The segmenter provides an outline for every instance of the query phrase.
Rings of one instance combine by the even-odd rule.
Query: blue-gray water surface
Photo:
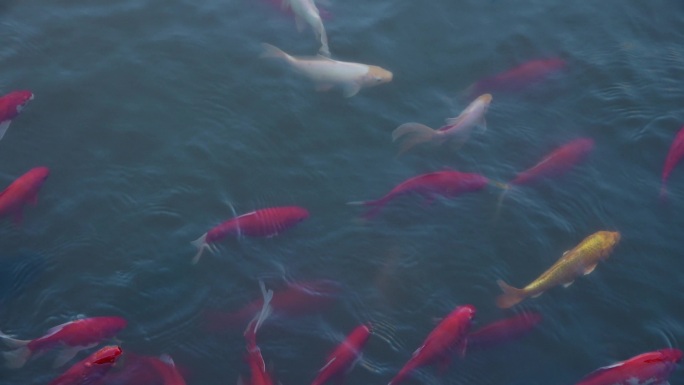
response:
[[[263,41],[300,56],[313,56],[319,47],[310,28],[298,33],[293,17],[267,0],[214,0],[24,1],[4,0],[0,5],[0,94],[29,88],[36,96],[0,142],[0,182],[2,189],[32,167],[44,165],[52,170],[35,206],[28,205],[20,227],[3,217],[0,223],[0,330],[22,338],[36,338],[55,325],[82,317],[113,315],[125,317],[130,325],[118,335],[123,350],[153,356],[170,353],[190,384],[234,384],[247,371],[243,330],[218,333],[204,328],[207,311],[232,311],[259,297],[259,278],[275,289],[290,281],[330,279],[344,286],[339,298],[330,308],[304,316],[273,319],[259,334],[259,345],[276,379],[284,385],[310,384],[328,352],[361,322],[375,327],[360,365],[350,372],[346,383],[385,384],[395,375],[440,319],[458,305],[471,304],[477,308],[474,328],[528,309],[543,314],[543,322],[530,335],[494,348],[470,352],[442,374],[437,367],[424,367],[408,382],[416,384],[573,384],[595,369],[655,349],[680,346],[684,338],[684,259],[684,170],[676,169],[671,178],[669,204],[659,203],[660,175],[669,146],[684,120],[684,5],[671,0],[569,1],[334,0],[321,5],[334,59],[379,65],[394,72],[394,80],[345,99],[339,91],[316,92],[311,83],[276,62],[259,58]],[[565,174],[511,191],[497,215],[498,187],[424,205],[416,196],[396,199],[373,221],[360,221],[363,210],[345,202],[378,198],[409,177],[446,168],[482,174],[496,181],[508,181],[559,146],[578,137],[590,137],[597,143],[589,158]],[[565,69],[520,91],[496,93],[487,114],[487,130],[477,130],[465,145],[421,146],[398,158],[391,131],[409,120],[435,127],[467,106],[464,90],[478,80],[542,58],[563,58]],[[588,235],[599,230],[621,231],[622,240],[608,259],[567,289],[557,287],[506,312],[496,307],[497,278],[522,288]],[[192,266],[193,240],[225,219],[260,208],[292,205],[307,207],[310,218],[276,237],[228,239],[218,243],[219,252]],[[0,367],[1,385],[45,384],[67,369],[52,369],[50,352],[15,371]],[[681,368],[670,378],[673,385],[684,381]]]

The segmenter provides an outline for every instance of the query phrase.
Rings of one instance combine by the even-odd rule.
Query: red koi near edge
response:
[[[404,380],[416,369],[425,365],[431,364],[437,361],[448,364],[452,350],[457,350],[461,356],[464,356],[467,344],[467,336],[471,323],[476,311],[474,306],[469,305],[458,307],[436,326],[426,339],[423,345],[416,350],[411,358],[400,371],[395,378],[390,381],[388,385],[397,385]]]
[[[322,385],[333,378],[340,378],[351,370],[361,357],[361,352],[370,337],[370,329],[365,325],[360,325],[352,331],[349,335],[328,357],[325,364],[311,384],[314,385]]]
[[[667,194],[666,183],[671,173],[679,162],[684,156],[684,127],[682,127],[676,136],[670,147],[663,169],[661,181],[660,197],[661,201],[665,201],[667,198]]]

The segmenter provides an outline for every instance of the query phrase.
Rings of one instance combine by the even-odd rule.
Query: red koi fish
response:
[[[104,340],[111,338],[127,326],[127,321],[120,317],[94,317],[67,322],[49,329],[47,334],[39,338],[31,340],[20,340],[14,339],[0,332],[0,339],[7,345],[17,349],[12,351],[2,353],[8,368],[19,368],[23,366],[33,353],[49,350],[58,347],[64,347],[54,362],[54,367],[58,367],[63,365],[74,357],[79,351],[92,348]]]
[[[660,198],[662,202],[667,199],[667,194],[666,183],[671,173],[675,167],[684,156],[684,127],[682,127],[672,143],[666,159],[662,174],[662,180],[660,192]]]
[[[468,347],[472,349],[474,347],[489,347],[507,342],[521,337],[530,332],[541,322],[542,318],[541,314],[534,312],[525,312],[515,316],[491,323],[482,327],[476,331],[469,334],[468,339]]]
[[[414,352],[411,358],[400,371],[395,378],[390,381],[388,385],[396,385],[404,380],[416,369],[422,366],[431,364],[437,361],[441,361],[444,366],[448,365],[452,351],[457,350],[461,356],[464,356],[467,344],[467,337],[472,319],[475,314],[476,310],[472,305],[459,306],[454,310],[443,320],[439,323],[426,339],[423,345]]]
[[[310,281],[288,283],[287,287],[274,293],[270,306],[275,316],[298,316],[320,312],[335,303],[342,289],[341,285],[337,282],[329,280],[316,280]],[[263,298],[259,298],[233,313],[208,313],[205,318],[207,330],[216,332],[231,329],[241,328],[258,313],[263,306]]]
[[[515,185],[529,184],[545,177],[553,176],[562,174],[568,171],[577,164],[584,160],[593,149],[594,145],[593,139],[587,138],[579,138],[568,143],[553,151],[533,167],[518,174],[518,176],[509,183]]]
[[[519,185],[530,184],[546,177],[557,176],[563,174],[571,169],[576,165],[586,159],[592,151],[594,147],[594,141],[590,138],[578,138],[558,148],[549,154],[534,166],[520,173],[511,181],[506,185],[503,186],[503,191],[498,199],[497,210],[497,214],[502,204],[506,194],[514,185]]]
[[[271,309],[269,304],[273,296],[273,292],[270,290],[266,291],[263,282],[259,282],[263,296],[263,307],[261,311],[248,325],[244,333],[246,341],[247,353],[245,358],[250,369],[250,377],[246,382],[241,376],[238,380],[238,385],[275,385],[273,379],[267,370],[265,362],[260,350],[256,342],[256,333],[265,320],[271,313]]]
[[[559,58],[543,59],[531,60],[511,69],[496,75],[482,79],[471,86],[467,95],[474,96],[486,93],[509,92],[518,92],[534,84],[542,81],[554,74],[559,72],[565,68],[566,62]]]
[[[196,240],[190,243],[197,247],[198,252],[193,259],[193,264],[198,262],[204,249],[212,250],[211,243],[217,242],[228,236],[272,237],[306,219],[309,215],[308,211],[304,208],[296,206],[288,206],[284,207],[274,207],[257,210],[237,217],[224,222],[213,228]]]
[[[0,193],[0,216],[12,215],[15,224],[20,224],[22,220],[23,208],[28,203],[37,204],[38,193],[49,174],[49,169],[46,167],[36,167],[19,177]]]
[[[391,190],[388,194],[377,200],[357,202],[349,202],[350,205],[355,205],[374,206],[364,216],[367,220],[376,216],[385,204],[399,196],[411,193],[415,193],[424,196],[428,205],[439,196],[450,197],[455,197],[464,193],[477,191],[486,187],[489,182],[487,178],[481,175],[477,174],[446,170],[442,171],[419,175],[403,182]]]
[[[350,334],[328,357],[325,364],[312,383],[312,385],[323,385],[331,379],[335,377],[340,378],[351,370],[361,357],[361,352],[370,336],[370,329],[365,325],[361,325],[354,329]]]
[[[171,357],[167,355],[156,357],[134,355],[130,353],[126,353],[122,369],[115,371],[110,371],[104,379],[102,383],[105,385],[185,385],[186,383],[176,366]]]
[[[668,384],[668,379],[671,374],[676,368],[682,357],[682,351],[678,349],[672,349],[668,348],[642,354],[621,362],[608,366],[600,368],[583,378],[577,385],[664,385]]]
[[[14,118],[18,116],[25,107],[29,101],[33,100],[34,96],[30,91],[21,90],[23,91],[15,91],[0,97],[0,139],[2,139]]]
[[[112,367],[122,353],[122,349],[118,346],[107,346],[92,354],[83,360],[78,362],[63,374],[48,384],[51,385],[95,385],[100,384],[102,379],[105,375]]]

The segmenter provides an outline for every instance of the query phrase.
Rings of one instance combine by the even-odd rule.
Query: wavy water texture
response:
[[[0,217],[0,331],[32,339],[51,327],[78,317],[113,315],[125,317],[130,326],[119,334],[123,348],[148,356],[171,354],[189,384],[230,384],[247,371],[243,332],[212,333],[203,328],[206,309],[235,310],[259,296],[259,278],[275,290],[290,282],[330,279],[344,288],[332,305],[297,316],[272,317],[256,338],[268,366],[283,385],[312,382],[325,357],[350,330],[364,322],[374,328],[361,361],[347,377],[347,383],[386,383],[395,375],[439,320],[456,306],[471,304],[478,308],[473,328],[529,310],[543,314],[543,322],[524,338],[457,358],[444,373],[437,365],[418,370],[410,383],[499,384],[573,383],[594,369],[652,349],[679,347],[684,336],[681,286],[684,170],[676,168],[668,181],[669,204],[658,202],[661,172],[670,143],[684,122],[684,55],[681,51],[683,8],[664,1],[583,2],[543,1],[331,1],[323,6],[332,16],[324,19],[333,59],[373,64],[393,71],[393,81],[346,100],[337,93],[319,93],[304,78],[259,58],[261,43],[270,43],[296,55],[314,55],[319,47],[309,33],[298,34],[291,17],[260,1],[123,0],[115,2],[0,1],[0,93],[30,88],[36,96],[0,143],[0,190],[32,166],[47,165],[52,170],[35,206],[27,205],[22,226]],[[446,169],[479,174],[505,184],[558,146],[580,137],[593,138],[596,147],[587,159],[567,172],[510,189],[497,213],[501,185],[423,206],[417,196],[397,199],[374,221],[365,221],[345,202],[376,197],[407,177]],[[434,128],[466,107],[468,86],[540,58],[561,58],[563,70],[531,81],[495,94],[487,114],[487,131],[475,134],[463,148],[426,146],[397,159],[390,132],[404,122],[424,122]],[[556,287],[505,312],[495,306],[499,278],[517,287],[529,283],[587,235],[600,230],[619,230],[623,238],[608,259],[568,288]],[[311,217],[277,237],[225,239],[195,267],[189,263],[195,251],[189,241],[236,214],[270,206],[305,206]],[[14,372],[0,364],[0,385],[47,383],[59,374],[50,368],[49,354]],[[681,369],[670,378],[672,385],[684,381]]]

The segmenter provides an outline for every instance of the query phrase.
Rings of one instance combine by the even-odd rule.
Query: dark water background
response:
[[[188,384],[233,384],[244,370],[242,334],[211,334],[200,328],[203,309],[235,309],[258,296],[258,277],[277,288],[284,280],[335,279],[346,287],[335,307],[321,314],[273,323],[259,335],[259,346],[283,385],[308,384],[323,363],[323,356],[360,322],[377,325],[361,365],[351,372],[347,383],[384,384],[398,371],[440,318],[459,304],[476,305],[478,326],[528,308],[543,313],[544,322],[526,338],[495,349],[472,352],[441,377],[435,368],[422,369],[411,383],[488,384],[572,384],[594,369],[648,351],[679,344],[684,338],[683,269],[684,171],[676,169],[670,184],[671,204],[663,207],[657,199],[661,169],[672,139],[684,122],[684,6],[678,0],[587,1],[333,1],[325,7],[333,16],[325,21],[334,58],[383,66],[394,72],[394,81],[345,100],[338,92],[316,93],[310,84],[273,63],[259,59],[260,42],[268,42],[296,55],[312,55],[319,48],[309,29],[299,35],[292,18],[265,1],[69,0],[3,1],[0,5],[0,92],[29,88],[37,95],[0,143],[0,180],[3,187],[32,167],[44,164],[52,169],[36,207],[28,207],[21,228],[4,218],[0,224],[0,329],[23,338],[37,337],[53,326],[81,316],[120,315],[131,324],[120,336],[124,350],[151,355],[169,353],[187,372]],[[344,205],[347,201],[377,198],[408,177],[448,167],[506,181],[558,146],[577,137],[593,137],[597,146],[588,161],[564,176],[512,194],[495,221],[496,188],[423,207],[416,198],[399,199],[371,224],[359,223],[360,210]],[[524,92],[496,95],[487,116],[488,128],[461,148],[421,148],[399,159],[389,134],[399,124],[413,120],[437,127],[445,118],[457,115],[470,101],[458,97],[472,82],[536,58],[561,57],[569,63],[565,72]],[[609,260],[568,289],[557,288],[508,312],[495,307],[498,277],[518,287],[528,283],[587,235],[599,230],[620,230],[623,239]],[[302,205],[310,210],[311,218],[277,238],[222,241],[219,254],[191,267],[191,240],[232,215],[229,203],[240,213],[267,206]],[[49,359],[39,359],[16,371],[0,370],[0,385],[46,383],[63,371],[51,369]],[[681,369],[670,380],[674,384],[684,381]]]

